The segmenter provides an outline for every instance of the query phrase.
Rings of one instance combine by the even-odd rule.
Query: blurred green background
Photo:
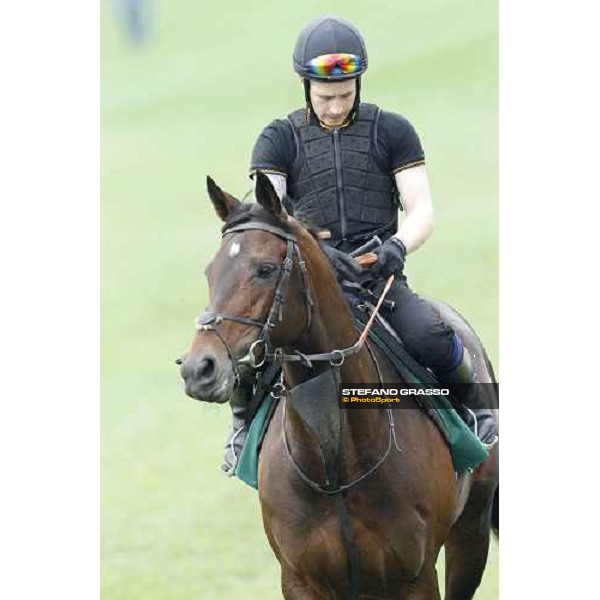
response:
[[[371,66],[363,81],[363,99],[403,114],[413,122],[424,144],[436,208],[436,230],[427,245],[409,259],[407,272],[415,290],[447,300],[460,310],[475,327],[498,368],[498,152],[498,23],[496,2],[463,0],[303,2],[241,1],[211,4],[189,0],[155,0],[150,38],[143,44],[129,44],[111,2],[101,2],[101,47],[102,401],[101,405],[102,547],[102,596],[104,600],[198,598],[267,600],[280,598],[278,566],[264,537],[256,492],[220,474],[221,449],[229,422],[228,407],[208,407],[185,397],[173,360],[192,340],[194,316],[205,306],[206,288],[202,270],[219,243],[219,224],[205,193],[205,176],[210,173],[222,187],[240,197],[250,188],[247,172],[252,144],[264,125],[302,105],[302,90],[291,68],[291,53],[297,32],[309,19],[329,11],[353,20],[365,34]],[[498,547],[494,541],[479,599],[498,598]]]

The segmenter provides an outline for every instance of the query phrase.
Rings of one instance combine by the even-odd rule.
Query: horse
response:
[[[224,222],[221,246],[207,269],[210,308],[200,318],[190,347],[180,362],[187,395],[205,402],[228,403],[247,367],[278,359],[284,369],[277,405],[262,443],[258,472],[258,491],[265,533],[281,568],[281,587],[285,600],[434,600],[440,598],[436,563],[441,547],[445,548],[446,573],[445,600],[466,600],[474,597],[486,565],[491,529],[498,529],[498,445],[467,478],[456,478],[448,448],[439,430],[409,395],[403,401],[403,409],[342,410],[324,397],[336,396],[337,386],[352,387],[365,382],[398,385],[399,378],[385,356],[368,342],[358,348],[352,314],[322,247],[317,232],[287,213],[266,175],[257,172],[256,203],[243,204],[207,178],[208,193],[218,217]],[[491,364],[476,334],[457,312],[439,302],[437,307],[459,335],[476,362],[480,382],[496,382]],[[292,396],[297,389],[304,390],[313,410],[332,413],[325,419],[326,438],[319,440]]]

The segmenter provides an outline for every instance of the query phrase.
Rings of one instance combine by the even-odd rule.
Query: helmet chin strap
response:
[[[353,121],[360,102],[361,78],[360,76],[355,79],[356,83],[356,93],[353,105],[344,123],[349,123]],[[310,98],[310,79],[304,78],[303,80],[307,112],[306,113],[306,122],[308,124],[311,118],[311,114],[317,116],[312,106]]]

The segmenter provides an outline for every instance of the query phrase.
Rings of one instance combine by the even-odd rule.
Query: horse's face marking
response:
[[[239,254],[241,246],[239,242],[233,242],[230,247],[228,253],[229,258],[234,258]]]

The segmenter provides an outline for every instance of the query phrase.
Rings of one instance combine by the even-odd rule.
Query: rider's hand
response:
[[[363,268],[348,254],[324,243],[322,247],[339,280],[357,281],[358,279],[364,272]]]
[[[379,248],[374,251],[378,258],[377,262],[371,267],[371,270],[387,279],[391,275],[399,276],[402,275],[407,252],[403,242],[398,237],[391,237]]]

